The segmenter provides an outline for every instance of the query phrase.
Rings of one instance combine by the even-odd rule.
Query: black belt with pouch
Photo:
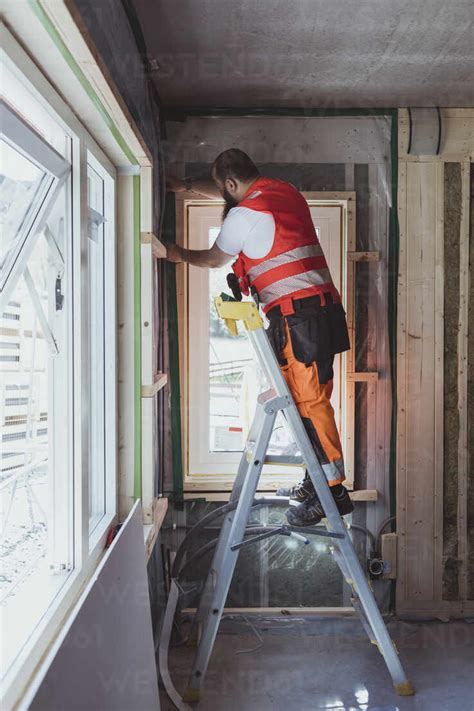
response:
[[[268,311],[267,316],[269,323],[267,334],[280,364],[285,365],[286,361],[281,356],[281,352],[286,344],[285,319],[288,326],[294,355],[297,360],[308,366],[314,362],[329,360],[334,354],[350,350],[350,344],[345,313],[342,303],[334,303],[330,293],[324,293],[324,305],[321,304],[321,298],[317,295],[293,301],[294,314],[283,316],[280,307],[276,306]]]

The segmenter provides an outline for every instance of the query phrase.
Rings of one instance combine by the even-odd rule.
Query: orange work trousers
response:
[[[281,352],[282,359],[286,360],[286,364],[280,367],[314,449],[330,487],[345,481],[343,455],[340,439],[335,420],[333,408],[330,401],[333,388],[333,357],[319,362],[314,362],[307,366],[296,359],[294,355],[287,323],[285,318],[286,344]]]

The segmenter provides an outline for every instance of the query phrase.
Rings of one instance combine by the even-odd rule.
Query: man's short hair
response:
[[[222,152],[215,160],[213,166],[214,175],[223,183],[229,178],[233,178],[244,182],[256,178],[260,175],[258,168],[246,153],[239,149],[232,148]]]

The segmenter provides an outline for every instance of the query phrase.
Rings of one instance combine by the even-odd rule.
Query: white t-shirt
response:
[[[232,256],[236,256],[242,251],[249,257],[253,259],[260,259],[267,255],[272,248],[275,234],[275,223],[273,215],[243,207],[238,206],[231,209],[225,219],[216,241],[217,246],[224,252]]]

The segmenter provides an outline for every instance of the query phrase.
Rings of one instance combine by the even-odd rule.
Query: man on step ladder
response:
[[[174,245],[167,245],[167,259],[172,262],[186,262],[195,266],[213,268],[224,266],[232,260],[234,295],[240,299],[251,292],[258,299],[269,321],[267,332],[282,372],[324,473],[340,514],[352,513],[353,505],[343,484],[345,478],[342,448],[330,400],[333,386],[333,361],[335,355],[350,348],[345,315],[339,294],[333,283],[324,254],[318,240],[307,202],[298,190],[288,183],[262,176],[248,155],[237,149],[229,149],[220,154],[213,163],[211,181],[169,178],[167,188],[175,192],[190,191],[210,198],[223,197],[225,201],[223,226],[213,246],[206,250],[190,250]],[[277,493],[297,500],[299,504],[288,509],[286,514],[289,524],[296,526],[313,526],[326,516],[307,471],[303,481],[289,489],[280,489]]]

